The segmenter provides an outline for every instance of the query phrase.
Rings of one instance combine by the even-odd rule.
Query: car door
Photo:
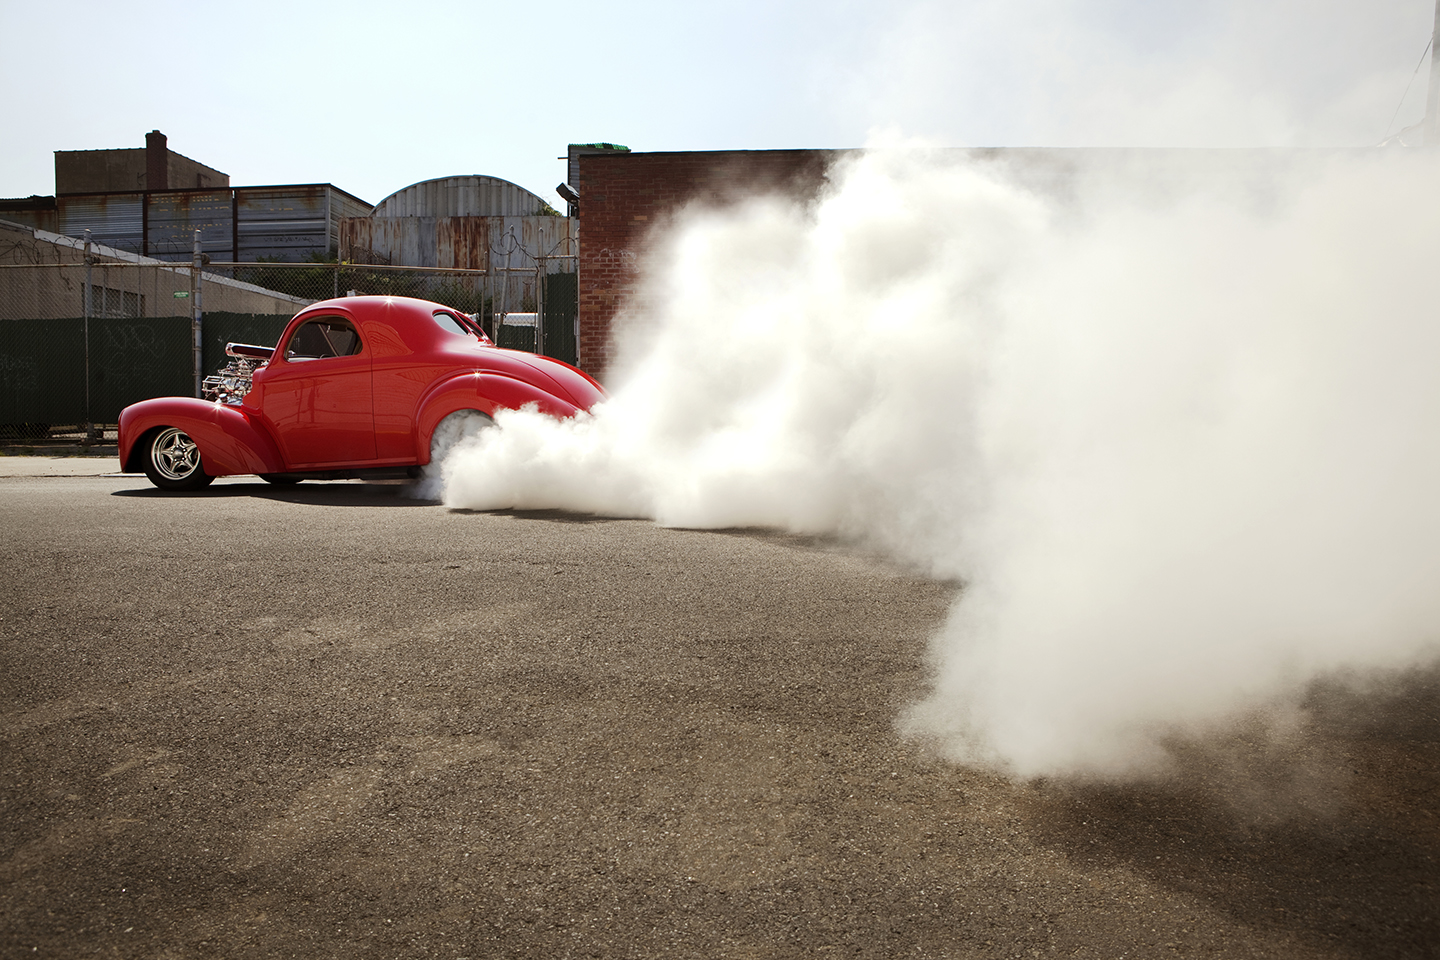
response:
[[[372,351],[367,350],[355,324],[345,317],[323,316],[305,320],[277,350],[265,380],[264,408],[289,469],[312,468],[375,460],[375,444],[372,389]]]

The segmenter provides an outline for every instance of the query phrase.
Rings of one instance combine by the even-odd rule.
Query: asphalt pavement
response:
[[[0,957],[749,957],[1352,957],[1440,957],[1440,674],[1418,671],[1385,695],[1313,689],[1307,727],[1281,752],[1244,738],[1177,746],[1178,774],[1163,784],[1019,783],[952,763],[896,733],[896,717],[927,688],[927,641],[961,587],[926,579],[840,543],[753,530],[697,531],[555,512],[461,512],[409,497],[406,484],[309,483],[282,488],[230,477],[195,495],[165,495],[103,459],[0,457]]]

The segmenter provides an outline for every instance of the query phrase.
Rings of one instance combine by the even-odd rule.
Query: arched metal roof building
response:
[[[532,216],[541,214],[547,205],[545,200],[522,187],[500,178],[478,175],[446,177],[419,182],[395,192],[377,205],[371,215],[376,218],[415,217],[463,217]]]

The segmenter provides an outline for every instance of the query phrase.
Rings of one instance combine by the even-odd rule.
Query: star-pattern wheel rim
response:
[[[153,447],[153,462],[160,475],[171,480],[184,480],[191,476],[199,468],[200,456],[198,447],[190,437],[176,428],[168,428],[156,437]]]

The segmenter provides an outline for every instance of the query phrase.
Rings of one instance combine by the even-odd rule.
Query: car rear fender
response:
[[[561,419],[573,416],[579,411],[575,405],[540,388],[517,378],[495,373],[470,373],[447,379],[433,387],[421,401],[416,418],[416,454],[418,463],[424,465],[430,462],[431,439],[436,426],[448,415],[460,410],[474,409],[493,417],[498,409],[517,409],[531,403],[544,413]]]
[[[242,407],[192,398],[171,397],[148,400],[126,407],[120,414],[119,433],[119,454],[122,470],[136,472],[143,468],[143,452],[138,441],[152,428],[170,426],[176,427],[187,433],[199,447],[205,472],[212,476],[270,473],[284,472],[285,466],[277,446],[265,428]]]
[[[570,400],[579,408],[587,410],[606,398],[605,392],[598,382],[581,370],[554,358],[536,354],[520,353],[516,359],[537,371],[557,387],[557,395]]]

